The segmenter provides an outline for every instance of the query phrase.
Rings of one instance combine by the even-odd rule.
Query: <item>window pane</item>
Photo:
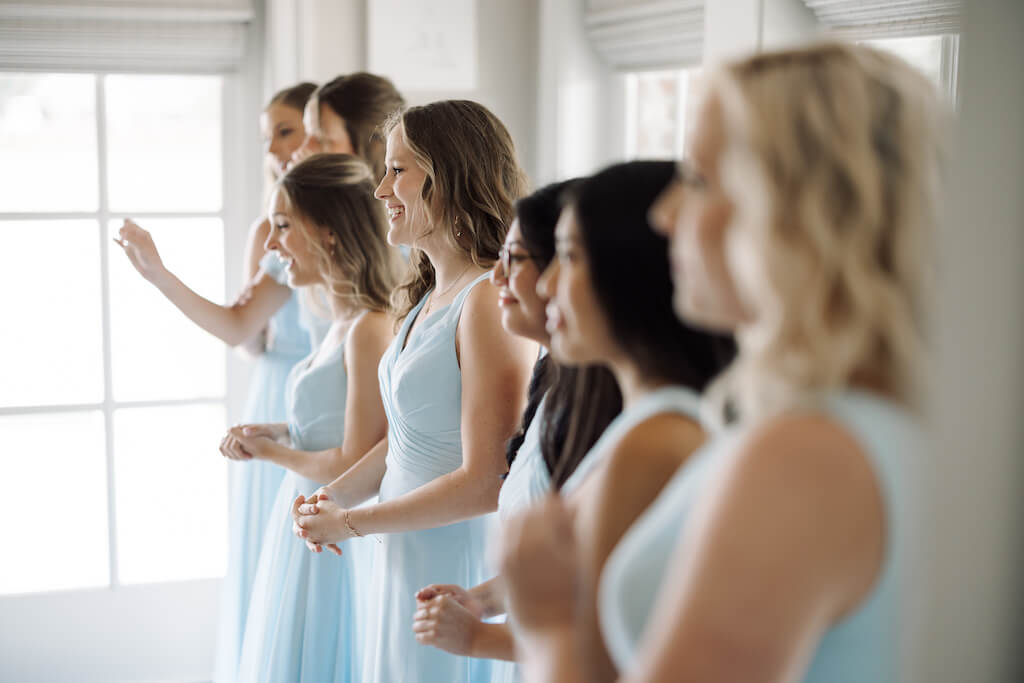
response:
[[[627,79],[627,135],[626,144],[627,156],[631,158],[646,158],[675,159],[681,157],[686,114],[687,76],[685,71],[631,73]]]
[[[924,36],[918,37],[883,39],[864,41],[870,45],[890,52],[905,60],[928,76],[937,87],[942,88],[942,36]]]
[[[0,221],[0,241],[7,256],[0,271],[0,291],[4,292],[4,322],[0,337],[0,406],[99,403],[103,398],[101,285],[98,224],[94,221]]]
[[[95,77],[91,75],[0,73],[0,175],[0,212],[30,212],[95,211],[98,207],[98,184],[95,101]]]
[[[224,409],[220,404],[176,407],[122,409],[115,412],[114,430],[119,577],[125,583],[140,583],[222,576],[226,565],[226,527],[227,491],[226,466],[217,448],[225,430]]]
[[[106,99],[109,206],[115,212],[164,211],[219,211],[222,203],[221,146],[221,78],[209,76],[110,75],[105,79]]]
[[[102,414],[97,412],[0,417],[0,434],[4,435],[3,463],[6,476],[0,478],[0,517],[3,521],[4,560],[0,562],[0,594],[6,594],[103,586],[108,584],[107,494],[104,425]]]
[[[113,381],[114,398],[118,401],[177,399],[223,396],[225,390],[225,348],[223,343],[195,326],[153,287],[139,276],[118,246],[112,245],[110,268]],[[224,299],[224,265],[223,224],[220,219],[147,219],[141,226],[150,231],[166,266],[202,296],[218,302]],[[111,237],[117,234],[122,221],[111,221],[108,232]]]

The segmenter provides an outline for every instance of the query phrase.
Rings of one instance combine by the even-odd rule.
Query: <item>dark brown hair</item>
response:
[[[603,366],[594,365],[575,367],[561,366],[547,354],[536,363],[529,387],[527,403],[520,430],[507,444],[506,457],[510,466],[516,457],[532,421],[539,420],[541,452],[554,486],[559,489],[622,408],[621,393],[611,372]],[[523,245],[542,271],[555,256],[554,230],[560,214],[565,193],[580,180],[575,179],[549,185],[516,202],[516,209]],[[543,410],[538,413],[543,398]]]
[[[343,120],[355,154],[363,159],[370,165],[374,179],[378,181],[384,174],[385,141],[379,130],[390,115],[404,106],[405,101],[389,79],[365,71],[339,76],[321,86],[312,97],[319,116],[319,106],[327,106]]]

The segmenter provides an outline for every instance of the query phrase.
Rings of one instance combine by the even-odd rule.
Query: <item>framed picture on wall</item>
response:
[[[368,4],[368,59],[370,71],[390,77],[399,89],[404,91],[427,90],[473,90],[476,86],[477,75],[476,26],[476,0],[374,0]]]

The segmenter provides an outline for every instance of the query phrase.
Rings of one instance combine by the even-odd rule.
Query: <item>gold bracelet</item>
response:
[[[363,535],[351,525],[350,520],[350,510],[346,509],[344,519],[345,524],[347,529],[353,536],[358,537],[363,537]]]

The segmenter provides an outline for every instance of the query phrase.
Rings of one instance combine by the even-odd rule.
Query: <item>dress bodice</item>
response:
[[[314,351],[305,359],[296,364],[290,373],[286,388],[286,398],[288,410],[288,428],[293,447],[300,450],[319,450],[341,446],[344,439],[344,421],[347,391],[347,377],[344,360],[345,339],[314,364],[318,351]]]
[[[580,462],[561,488],[564,495],[569,495],[581,486],[583,482],[607,457],[614,447],[629,431],[642,422],[656,415],[664,413],[679,413],[699,423],[700,398],[693,390],[681,386],[667,386],[655,390],[639,398],[630,406],[622,411],[609,425]]]
[[[920,445],[921,431],[915,420],[891,402],[862,393],[849,391],[825,396],[817,410],[845,427],[859,443],[874,470],[885,502],[887,538],[885,558],[872,592],[855,611],[827,630],[819,642],[803,681],[807,683],[850,683],[866,681],[893,683],[902,680],[899,670],[902,608],[902,578],[906,571],[907,551],[911,529],[907,511],[908,488],[912,480],[908,474]],[[633,525],[610,556],[600,579],[599,596],[601,627],[610,652],[620,671],[627,671],[632,664],[659,592],[663,589],[669,563],[686,521],[710,478],[735,451],[749,431],[741,425],[719,432],[684,464],[641,517]]]
[[[498,508],[498,517],[502,523],[516,513],[526,508],[547,494],[551,487],[551,477],[541,449],[540,439],[543,420],[545,399],[542,398],[530,423],[499,493]]]

